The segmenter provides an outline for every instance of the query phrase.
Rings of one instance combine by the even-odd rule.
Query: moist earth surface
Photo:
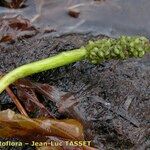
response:
[[[99,149],[146,149],[149,145],[149,131],[150,119],[149,117],[150,113],[149,109],[150,105],[150,79],[149,81],[150,73],[150,55],[147,54],[144,58],[138,59],[130,59],[122,61],[118,60],[107,61],[97,65],[93,65],[86,61],[79,62],[53,70],[46,71],[32,76],[29,78],[33,81],[44,83],[48,83],[57,87],[63,91],[73,93],[76,99],[79,99],[79,103],[73,107],[70,111],[71,116],[79,120],[84,124],[86,139],[88,140],[92,140],[94,145]],[[21,65],[37,60],[51,56],[59,52],[77,48],[86,44],[89,39],[94,40],[105,37],[101,35],[96,37],[89,34],[70,34],[57,37],[34,37],[30,39],[17,40],[13,43],[0,45],[0,60],[1,62],[0,71],[4,73],[9,71]],[[10,99],[4,92],[0,97],[1,101],[1,110],[8,108],[15,108]]]

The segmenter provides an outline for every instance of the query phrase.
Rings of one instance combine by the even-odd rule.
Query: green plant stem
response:
[[[24,65],[15,69],[9,73],[4,76],[0,81],[0,93],[4,91],[8,86],[17,80],[21,78],[23,78],[32,74],[38,73],[44,71],[55,68],[63,66],[74,62],[79,61],[83,59],[85,59],[87,51],[86,50],[83,46],[82,48],[70,51],[63,52],[55,56],[53,56],[49,58],[35,62],[33,62],[29,64]]]

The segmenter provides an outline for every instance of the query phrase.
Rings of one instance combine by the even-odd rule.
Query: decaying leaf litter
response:
[[[150,76],[149,67],[149,55],[148,55],[141,59],[132,59],[125,61],[117,61],[105,62],[98,66],[91,65],[87,62],[76,63],[69,66],[51,71],[49,71],[35,75],[30,78],[31,81],[35,81],[39,83],[47,83],[51,86],[52,85],[57,89],[59,88],[60,94],[63,91],[71,93],[69,97],[73,96],[76,100],[80,101],[69,111],[69,116],[66,112],[63,116],[60,116],[59,111],[56,106],[51,112],[56,112],[55,117],[66,118],[66,116],[80,120],[85,127],[89,123],[88,128],[85,128],[85,132],[87,139],[90,139],[91,135],[94,143],[100,148],[106,149],[110,147],[119,148],[117,147],[128,148],[145,148],[149,146],[148,142],[149,130],[149,74]],[[89,34],[82,35],[80,34],[73,34],[71,35],[65,35],[54,39],[49,37],[43,38],[36,38],[20,40],[11,45],[1,45],[3,52],[0,57],[3,62],[1,71],[4,72],[6,68],[9,70],[24,63],[39,59],[44,57],[45,58],[52,54],[65,50],[77,48],[85,44],[88,40],[94,38]],[[10,49],[12,53],[6,58],[4,57]],[[42,96],[42,100],[47,100],[47,97]],[[33,43],[37,42],[38,44],[33,47]],[[12,45],[15,48],[12,52]],[[78,80],[79,75],[82,79]],[[7,98],[2,100],[4,101],[9,99]],[[2,98],[7,96],[1,95]],[[34,55],[30,55],[32,51]],[[18,56],[22,56],[20,60]],[[102,38],[100,36],[95,38]],[[32,106],[34,104],[28,104]]]

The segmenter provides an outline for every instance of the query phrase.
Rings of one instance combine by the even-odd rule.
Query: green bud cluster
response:
[[[119,37],[121,38],[115,39],[111,39],[107,38],[101,39],[97,41],[89,41],[89,42],[85,48],[86,48],[88,54],[88,58],[92,63],[96,64],[101,62],[101,61],[113,59],[124,59],[132,57],[142,57],[148,51],[150,51],[150,46],[149,41],[147,38],[143,37],[136,37],[124,36]]]

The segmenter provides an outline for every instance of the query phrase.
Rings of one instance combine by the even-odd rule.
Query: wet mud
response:
[[[144,58],[138,59],[131,59],[123,61],[115,61],[104,62],[99,65],[92,65],[88,62],[84,61],[75,63],[70,65],[31,76],[30,79],[37,82],[44,83],[48,83],[57,87],[63,91],[72,93],[80,102],[69,110],[71,115],[69,117],[78,119],[84,124],[85,128],[86,139],[92,140],[96,148],[103,149],[142,149],[149,146],[148,143],[150,121],[149,117],[150,113],[149,109],[150,105],[150,79],[149,81],[150,73],[150,55],[146,55]],[[85,44],[90,39],[94,39],[103,38],[103,36],[94,37],[88,34],[72,34],[59,37],[49,37],[18,40],[14,43],[1,45],[0,50],[1,53],[0,58],[1,61],[0,72],[7,72],[16,67],[26,63],[48,57],[62,51],[73,49]],[[3,93],[0,97],[1,101],[1,109],[8,108],[14,108],[13,104],[7,96]]]

